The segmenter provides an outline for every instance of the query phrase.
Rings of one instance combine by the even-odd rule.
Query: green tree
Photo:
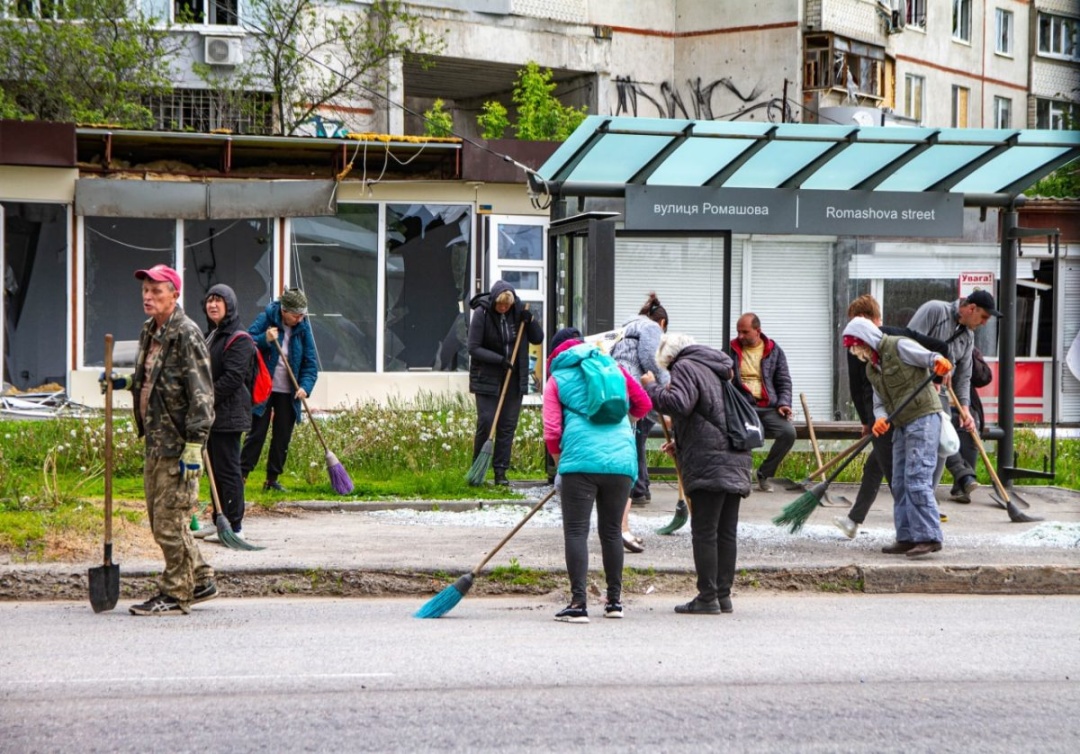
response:
[[[334,105],[346,106],[384,96],[389,80],[389,64],[393,59],[414,56],[418,59],[441,52],[444,46],[442,39],[426,30],[421,17],[410,12],[402,0],[376,0],[364,10],[327,7],[316,0],[252,0],[247,5],[252,20],[245,24],[255,32],[251,57],[242,67],[257,78],[274,99],[276,125],[281,134],[290,135],[322,108]]]
[[[509,126],[508,111],[499,101],[489,101],[484,103],[481,114],[477,116],[477,122],[483,138],[488,140],[495,139],[501,139]]]
[[[172,65],[179,51],[179,43],[158,19],[148,16],[127,0],[65,0],[61,3],[19,4],[19,9],[35,8],[56,9],[55,18],[36,18],[32,12],[0,19],[0,57],[4,70],[0,78],[9,112],[13,105],[18,117],[55,121],[110,123],[130,127],[150,127],[153,122],[152,112],[143,104],[145,96],[167,94],[171,89]]]
[[[430,109],[423,112],[424,120],[425,135],[435,137],[448,137],[453,136],[453,118],[452,114],[444,109],[444,103],[442,99],[437,98]]]
[[[587,108],[583,106],[579,109],[564,105],[552,94],[558,85],[551,81],[553,74],[550,69],[541,71],[537,63],[530,61],[518,73],[518,79],[513,90],[512,98],[517,107],[517,119],[515,130],[517,138],[525,140],[554,141],[564,141],[585,118]]]

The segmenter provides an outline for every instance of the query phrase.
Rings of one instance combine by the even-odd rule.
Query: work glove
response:
[[[883,418],[878,418],[874,423],[872,429],[873,435],[876,437],[880,437],[889,431],[890,425],[887,419]]]
[[[521,313],[520,318],[520,322],[524,324],[532,323],[533,318],[533,314],[530,310],[526,308]]]
[[[105,394],[107,390],[107,384],[111,380],[113,390],[131,390],[132,386],[132,375],[119,375],[113,371],[108,377],[104,371],[99,375],[99,383],[101,394]]]
[[[935,361],[933,369],[935,375],[944,376],[948,374],[952,369],[952,363],[947,358],[938,356]]]
[[[180,471],[183,481],[197,481],[201,475],[202,471],[202,443],[186,443],[179,462]]]

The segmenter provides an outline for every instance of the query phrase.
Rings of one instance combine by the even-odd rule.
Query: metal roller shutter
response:
[[[644,303],[649,291],[654,291],[669,314],[671,330],[691,334],[698,342],[721,348],[723,331],[723,239],[706,237],[690,238],[652,238],[616,237],[614,299],[616,323],[621,324],[636,315]],[[742,253],[740,240],[734,239],[733,250],[732,332],[741,306]]]
[[[1075,262],[1068,262],[1061,265],[1061,280],[1058,287],[1057,296],[1060,306],[1060,317],[1062,342],[1059,352],[1060,385],[1059,422],[1080,422],[1080,383],[1073,374],[1066,363],[1066,357],[1080,329],[1080,266]]]
[[[747,241],[751,262],[748,276],[749,298],[745,308],[758,315],[764,333],[782,347],[788,359],[793,383],[792,407],[797,420],[805,420],[799,395],[805,392],[812,418],[817,422],[833,419],[832,397],[835,366],[838,356],[833,351],[831,242],[783,241],[754,239]]]

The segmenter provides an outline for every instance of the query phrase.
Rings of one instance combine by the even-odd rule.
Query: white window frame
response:
[[[922,30],[926,30],[927,0],[907,0],[906,7],[906,26],[910,28],[914,28]]]
[[[1065,60],[1080,60],[1080,19],[1041,12],[1037,16],[1036,34],[1038,55]],[[1050,25],[1049,33],[1045,40],[1043,33],[1044,21]]]
[[[1075,123],[1080,117],[1080,106],[1076,103],[1048,98],[1036,98],[1036,127],[1051,130],[1065,130],[1070,127],[1075,127]],[[1049,109],[1047,116],[1047,122],[1040,126],[1038,120],[1039,106],[1046,102]]]
[[[226,23],[218,21],[216,17],[216,7],[218,0],[190,0],[191,3],[201,2],[203,6],[202,18],[198,18],[194,22],[184,23],[178,20],[178,8],[182,4],[181,0],[170,0],[169,5],[173,25],[188,28],[208,28],[216,30],[243,30],[242,21],[246,16],[245,0],[236,0],[236,18],[234,23]],[[213,19],[208,18],[208,13]]]
[[[1012,100],[1009,98],[998,96],[993,97],[994,117],[994,127],[998,129],[1008,129],[1012,128]]]
[[[1014,15],[1012,11],[1006,10],[998,7],[995,11],[995,53],[1004,56],[1012,57],[1014,48]]]
[[[972,0],[953,0],[952,5],[952,40],[970,44],[971,40],[972,14]]]
[[[924,76],[909,73],[904,76],[905,86],[904,102],[906,115],[922,124],[925,116],[926,86],[926,80]],[[915,96],[916,90],[918,94],[917,101]]]

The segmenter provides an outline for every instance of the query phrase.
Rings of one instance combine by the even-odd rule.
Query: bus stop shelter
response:
[[[1021,237],[1054,235],[1054,230],[1019,228],[1017,209],[1023,202],[1022,192],[1041,178],[1080,157],[1080,131],[872,127],[589,116],[538,171],[528,173],[531,192],[555,200],[577,199],[581,210],[587,197],[623,199],[625,230],[644,233],[718,234],[724,235],[723,342],[730,341],[732,233],[745,233],[930,238],[962,237],[964,207],[1000,209],[999,372],[999,421],[998,471],[1007,485],[1013,477],[1033,475],[1009,465],[1014,455],[1017,254]],[[614,242],[609,213],[572,213],[558,209],[551,223],[552,238],[569,233],[583,235],[585,244]],[[589,330],[604,329],[606,320],[573,321],[570,312],[550,312],[547,325],[553,328],[571,323]],[[550,301],[560,301],[555,274],[548,280]],[[594,264],[580,276],[614,274]],[[584,278],[579,293],[587,298],[593,283]]]

